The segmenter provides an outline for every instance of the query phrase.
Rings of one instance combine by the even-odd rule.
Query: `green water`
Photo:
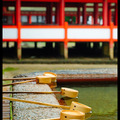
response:
[[[89,106],[92,108],[92,113],[91,117],[86,120],[117,120],[117,85],[115,84],[97,85],[83,85],[77,84],[73,84],[71,85],[59,85],[57,88],[59,91],[61,87],[66,87],[78,90],[79,92],[79,94],[78,99],[71,99],[64,97],[63,98],[68,106],[69,105],[70,105],[72,101],[72,100]]]

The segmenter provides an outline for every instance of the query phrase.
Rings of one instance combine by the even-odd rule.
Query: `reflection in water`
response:
[[[92,111],[90,111],[90,112],[85,114],[85,119],[87,119],[91,117],[92,113]]]
[[[63,97],[62,96],[61,100],[67,101],[67,105],[70,106],[72,101],[78,102],[78,97],[75,98]]]
[[[49,84],[50,88],[56,88],[57,86],[57,82],[53,82]]]

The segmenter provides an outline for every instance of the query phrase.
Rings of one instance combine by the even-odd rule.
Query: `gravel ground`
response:
[[[82,77],[86,77],[90,75],[91,75],[91,78],[94,74],[94,76],[99,77],[100,74],[102,78],[103,76],[104,78],[105,73],[107,76],[107,74],[111,76],[109,77],[113,76],[117,76],[117,69],[113,68],[99,68],[89,69],[85,68],[87,69],[83,69],[71,70],[46,70],[48,71],[47,72],[51,72],[56,73],[58,77],[64,76],[65,78],[65,76],[72,77],[73,75],[73,77],[77,76]],[[14,77],[25,77],[23,76],[27,77],[26,76],[30,77],[37,76],[44,73],[45,72],[46,72],[47,71],[41,71],[39,72],[33,72],[25,74],[21,74]]]
[[[55,118],[60,116],[60,111],[63,109],[59,108],[54,108],[47,106],[41,105],[37,105],[28,103],[18,102],[13,102],[13,120],[35,120],[51,118]],[[27,100],[40,102],[45,103],[55,104],[59,105],[59,104],[54,94],[14,94],[13,97],[15,98]],[[37,84],[34,82],[30,82],[32,83],[28,83],[17,85],[16,84],[13,88],[13,91],[30,91],[34,92],[38,91],[36,92],[47,91],[51,91],[51,90],[49,86],[45,84],[39,85],[41,84]]]

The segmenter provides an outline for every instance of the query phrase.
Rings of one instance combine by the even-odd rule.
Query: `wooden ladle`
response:
[[[36,79],[24,81],[19,82],[15,82],[10,84],[1,85],[3,86],[7,86],[12,85],[25,83],[32,82],[36,82],[36,84],[48,84],[52,83],[53,79],[51,76],[36,76]]]
[[[55,104],[41,103],[41,102],[36,102],[36,101],[28,101],[28,100],[16,99],[17,98],[3,97],[3,99],[5,99],[5,100],[10,100],[11,101],[25,102],[25,103],[38,104],[38,105],[52,106],[52,107],[63,108],[63,109],[68,109],[71,110],[71,109],[76,111],[80,111],[81,112],[87,113],[90,112],[92,110],[91,107],[85,105],[77,102],[73,102],[71,103],[71,106],[64,106],[64,105],[55,105]],[[75,106],[75,108],[73,106]],[[74,109],[73,108],[74,108]],[[76,109],[77,108],[77,109]]]
[[[54,94],[52,93],[56,94],[60,94],[64,96],[74,98],[78,97],[78,91],[73,89],[63,87],[62,86],[61,91],[56,91],[42,92],[25,92],[27,91],[23,92],[11,91],[4,91],[1,93],[6,94],[22,94],[26,93],[31,94]]]
[[[29,80],[38,78],[42,76],[43,75],[40,76],[32,77],[18,78],[6,78],[2,79],[2,81],[6,81],[11,80],[11,81],[16,80]],[[55,73],[49,72],[45,72],[44,71],[43,76],[47,76],[50,77],[52,82],[56,82],[57,75]]]

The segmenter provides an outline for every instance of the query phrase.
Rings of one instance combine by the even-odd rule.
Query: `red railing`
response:
[[[24,30],[24,28],[27,29],[49,29],[47,28],[52,29],[57,29],[55,28],[60,29],[61,29],[61,28],[65,30],[64,34],[65,38],[63,39],[34,39],[36,38],[32,39],[21,39],[21,33],[18,34],[20,34],[20,40],[21,42],[26,41],[34,41],[32,42],[37,41],[48,41],[53,42],[51,41],[56,41],[61,42],[59,41],[66,42],[64,41],[70,42],[70,41],[74,42],[78,41],[76,42],[111,42],[109,41],[117,42],[117,39],[114,39],[113,36],[113,29],[117,29],[117,26],[114,26],[111,22],[111,25],[109,26],[102,26],[86,25],[82,26],[74,25],[68,25],[68,24],[66,21],[64,26],[50,25],[42,25],[44,26],[40,25],[42,26],[38,25],[40,26],[36,25],[25,25],[27,26],[23,25],[25,26],[20,25],[19,27],[20,31],[19,30],[20,33],[23,28]],[[74,39],[76,38],[70,39],[68,37],[68,29],[70,28],[77,29],[75,28],[79,29],[83,28],[84,29],[110,29],[110,39],[105,39],[107,38],[103,39],[96,39],[98,38],[93,39],[89,38],[90,39]],[[10,26],[3,25],[2,29],[3,27],[3,29],[6,28],[12,28],[10,29],[14,28],[18,29],[18,28],[15,24],[15,26],[9,25]],[[16,41],[17,43],[18,39],[7,39],[3,38],[3,42],[5,41],[7,42]],[[47,36],[47,33],[46,34]]]
[[[20,24],[16,26],[17,25],[13,26],[7,26],[3,25],[3,29],[6,29],[6,27],[9,31],[9,27],[11,29],[16,29],[17,31],[16,36],[18,37],[16,38],[11,39],[13,38],[8,39],[10,38],[4,38],[4,34],[5,34],[3,31],[3,42],[17,42],[18,49],[19,48],[21,48],[21,42],[35,42],[39,41],[40,43],[40,41],[45,42],[64,42],[64,48],[67,49],[68,42],[109,42],[109,47],[110,49],[113,48],[113,44],[118,41],[117,38],[117,26],[114,26],[112,22],[110,25],[111,26],[98,26],[88,25],[90,26],[86,25],[82,26],[74,25],[69,25],[67,24],[69,23],[65,22],[64,26],[50,25],[45,25],[41,26],[35,25],[28,25],[24,26]],[[83,29],[95,30],[95,29],[100,30],[102,30],[100,31],[105,30],[109,31],[108,34],[109,37],[105,38],[98,38],[100,37],[95,38],[93,34],[93,38],[79,38],[80,35],[78,33],[78,38],[74,35],[72,36],[75,36],[75,39],[74,37],[70,38],[69,37],[70,34],[68,30],[70,29],[74,29],[73,30],[79,29],[77,30],[81,29],[85,30]],[[37,30],[42,30],[41,31],[44,29],[45,30],[49,29],[49,31],[45,33],[44,32],[43,39],[39,34],[39,31],[38,31],[37,38],[36,37],[36,33],[32,32],[33,33],[29,33],[25,36],[29,36],[28,37],[29,38],[25,37],[25,38],[21,36],[21,33],[23,33],[25,28],[26,30],[27,28],[26,32],[28,30],[28,33],[29,31],[30,29],[32,31]],[[62,37],[58,37],[59,35],[59,33],[56,33],[56,30],[60,30],[62,31],[61,34]],[[51,32],[53,30],[52,35],[52,37],[49,33],[50,37],[51,38],[47,38],[48,32]],[[34,35],[30,38],[29,37],[32,34]],[[115,30],[115,32],[113,35],[113,31]],[[56,37],[53,36],[56,35]],[[86,35],[87,37],[87,32]],[[99,34],[98,32],[97,34]],[[14,37],[14,34],[13,35]],[[41,33],[42,34],[41,32],[40,35]]]

